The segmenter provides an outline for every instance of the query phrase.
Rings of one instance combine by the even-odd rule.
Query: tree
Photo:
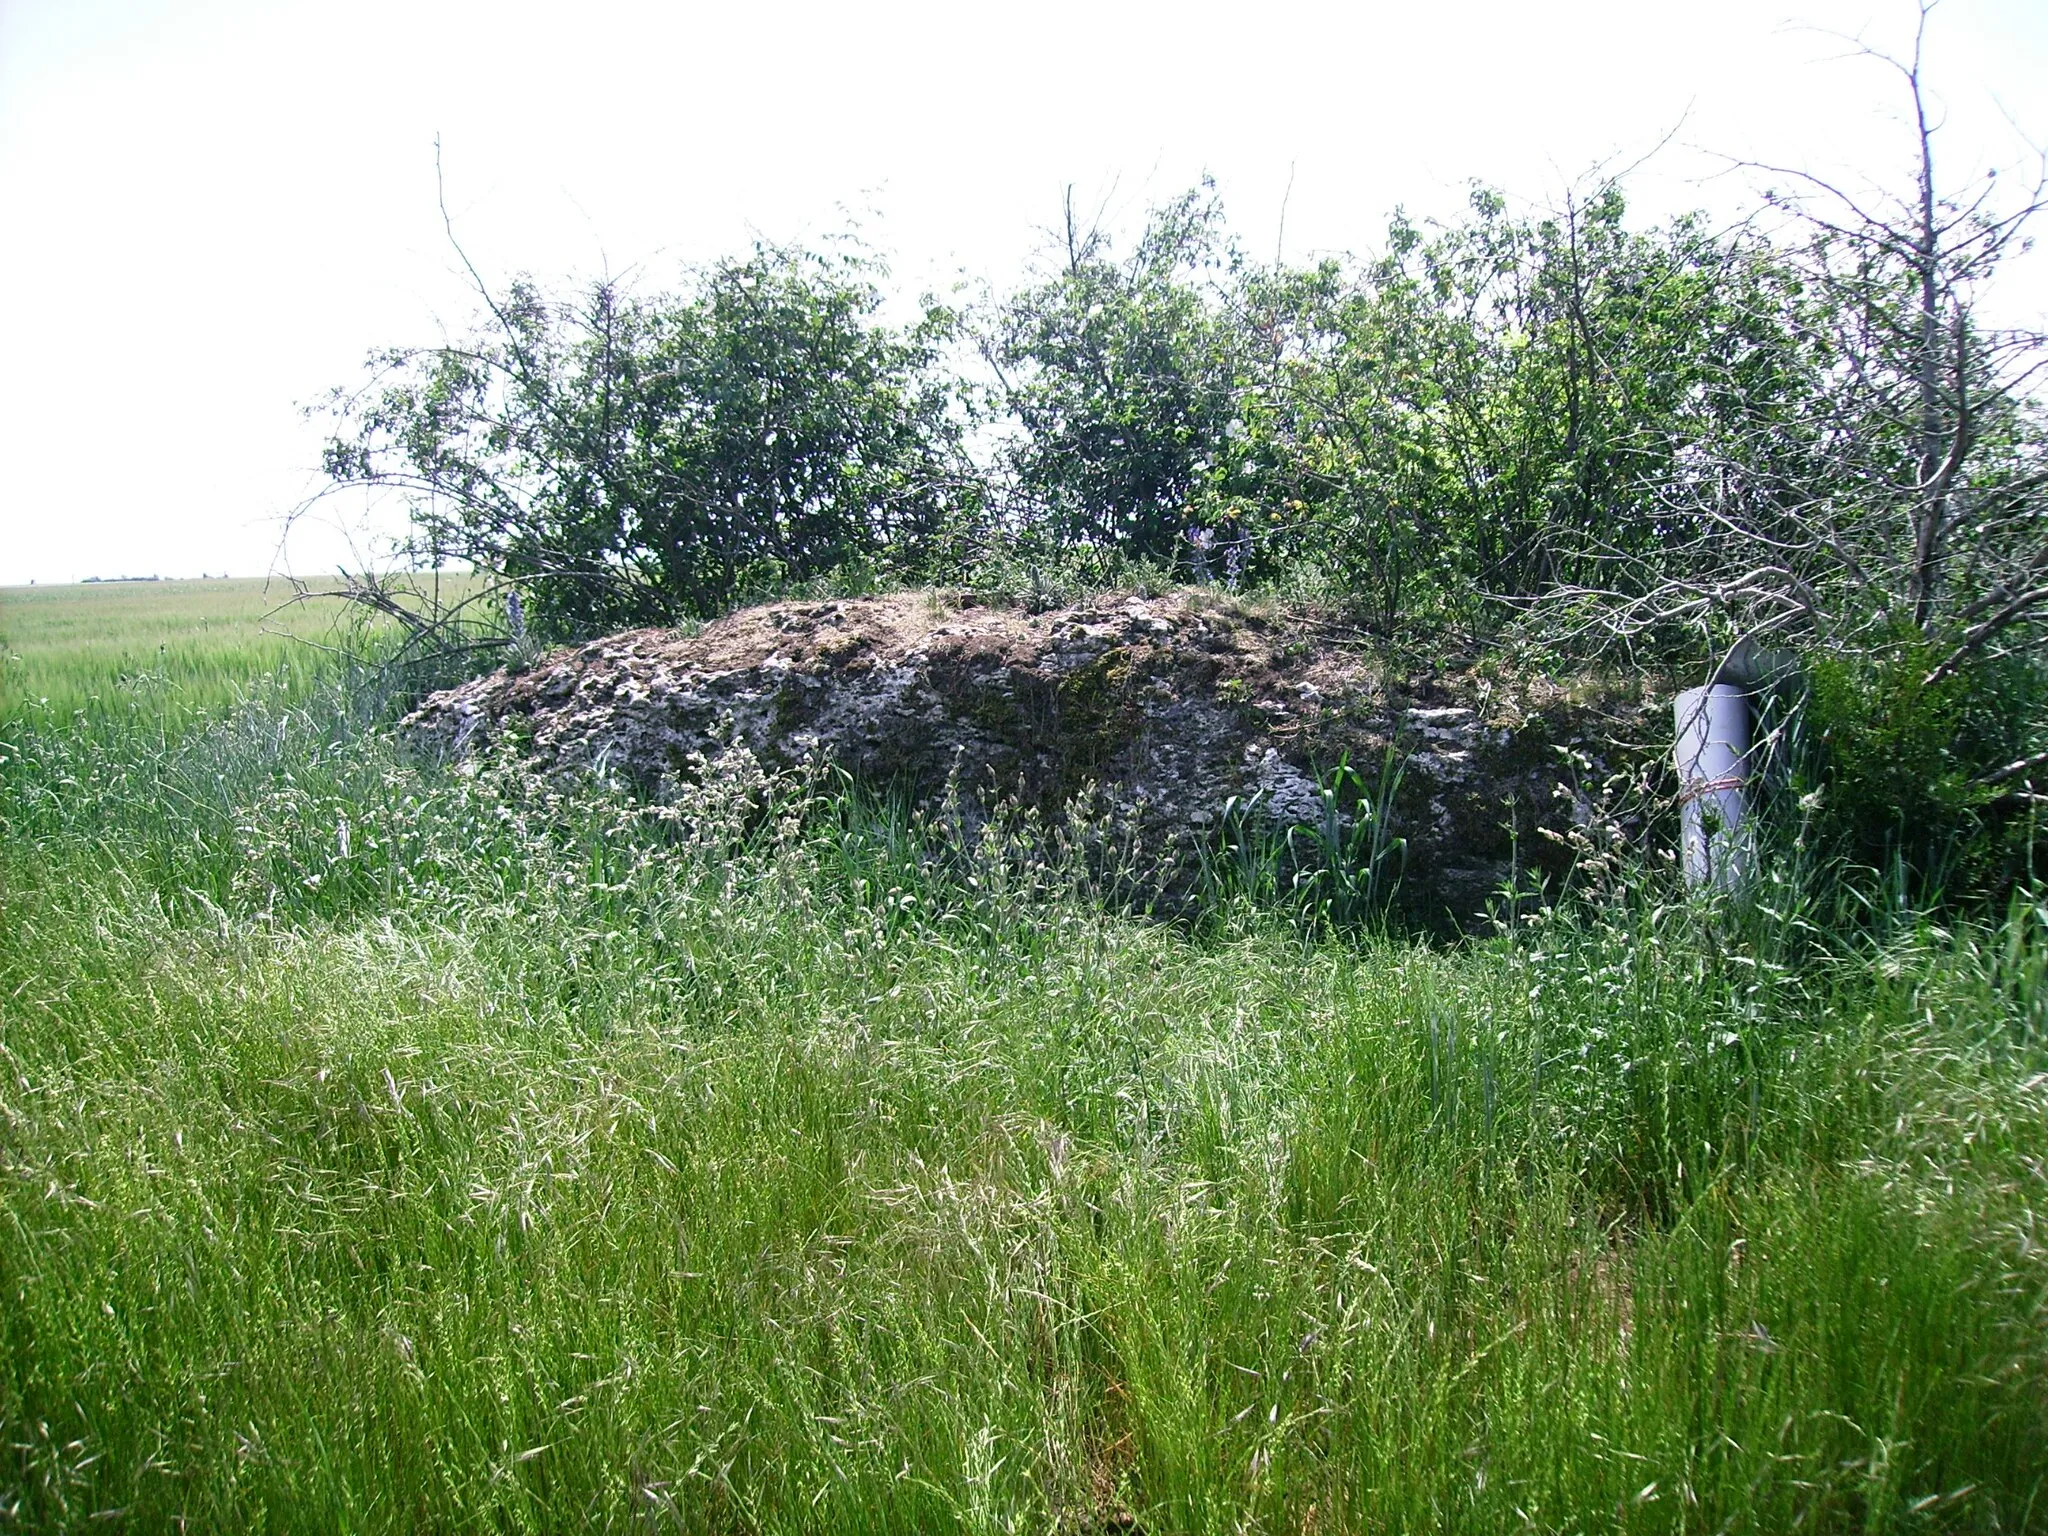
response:
[[[1100,228],[1081,229],[1068,199],[1062,269],[1053,279],[1015,295],[999,308],[983,338],[983,354],[996,373],[998,406],[1016,422],[1021,434],[1008,456],[1022,504],[1021,518],[1059,547],[1091,549],[1185,567],[1190,558],[1191,497],[1229,429],[1234,402],[1230,328],[1219,299],[1235,261],[1222,239],[1222,212],[1206,184],[1153,214],[1130,256],[1119,263]]]
[[[1911,172],[1896,195],[1866,195],[1807,172],[1764,167],[1786,189],[1766,201],[1774,220],[1728,242],[1737,267],[1752,274],[1719,331],[1726,340],[1674,422],[1681,445],[1657,480],[1649,537],[1629,545],[1597,526],[1578,542],[1579,575],[1541,595],[1536,613],[1565,639],[1719,653],[1721,667],[1755,645],[1797,649],[1811,684],[1801,718],[1820,795],[1810,836],[1861,866],[1901,867],[1926,890],[1998,889],[2039,860],[2035,808],[2048,803],[2048,759],[2040,734],[2048,687],[2048,428],[2033,392],[2048,362],[2048,336],[1992,324],[1984,294],[2042,206],[2047,163],[2015,194],[1996,175],[1959,190],[1937,175],[1938,126],[1924,65],[1931,5],[1923,3],[1909,56],[1857,51],[1895,73],[1911,113]]]
[[[836,256],[765,245],[696,273],[684,293],[636,295],[614,281],[594,282],[572,300],[553,300],[525,279],[498,293],[476,281],[486,314],[470,335],[441,346],[378,353],[366,387],[333,395],[325,468],[332,484],[386,487],[404,496],[412,519],[407,551],[425,563],[464,560],[526,587],[534,630],[555,638],[716,613],[749,593],[814,579],[859,562],[916,562],[979,502],[935,357],[954,317],[932,305],[908,332],[883,324],[877,264],[857,250]]]
[[[2013,197],[1995,175],[1973,189],[1951,190],[1936,176],[1937,131],[1923,62],[1931,4],[1922,4],[1911,54],[1903,60],[1863,47],[1859,54],[1896,72],[1912,112],[1914,165],[1905,192],[1869,198],[1807,172],[1764,167],[1790,188],[1768,199],[1790,226],[1774,243],[1755,236],[1730,246],[1757,279],[1721,327],[1729,341],[1675,423],[1685,442],[1657,483],[1656,538],[1630,549],[1597,530],[1577,547],[1588,577],[1549,596],[1581,618],[1577,631],[1630,642],[1684,628],[1717,643],[1779,637],[1822,652],[1910,663],[1928,688],[1978,664],[2039,654],[2048,612],[2048,434],[2031,389],[2048,362],[2048,336],[1987,322],[1983,292],[2043,205],[2044,174]]]
[[[1680,443],[1674,424],[1733,338],[1728,323],[1754,308],[1734,300],[1742,269],[1698,218],[1642,234],[1628,229],[1620,190],[1600,182],[1549,214],[1515,218],[1500,195],[1478,188],[1464,222],[1423,228],[1397,216],[1384,256],[1353,272],[1331,259],[1309,269],[1244,269],[1222,298],[1219,324],[1230,339],[1232,417],[1207,455],[1193,510],[1202,522],[1256,530],[1262,554],[1310,560],[1349,591],[1365,620],[1377,627],[1482,615],[1583,573],[1583,541],[1638,550],[1657,537],[1648,506]]]

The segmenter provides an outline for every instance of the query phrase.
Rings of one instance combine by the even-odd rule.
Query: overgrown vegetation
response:
[[[1620,184],[1595,177],[1546,210],[1516,212],[1498,192],[1475,188],[1463,220],[1431,225],[1396,216],[1379,255],[1299,267],[1247,257],[1206,185],[1156,210],[1125,252],[1071,203],[1052,263],[1018,291],[955,307],[924,298],[907,324],[885,319],[885,268],[851,244],[823,254],[767,247],[689,275],[680,293],[635,295],[608,281],[567,298],[477,282],[485,320],[461,342],[380,356],[370,387],[334,398],[328,470],[336,484],[397,490],[413,512],[412,556],[432,567],[456,556],[519,586],[542,640],[718,613],[738,601],[798,588],[856,591],[890,579],[965,581],[1041,596],[1081,581],[1215,581],[1314,593],[1368,632],[1422,644],[1533,647],[1562,666],[1598,655],[1709,670],[1772,646],[1892,710],[1831,727],[1844,799],[1878,802],[1887,773],[1849,785],[1852,762],[1906,762],[1937,698],[1971,717],[1945,744],[1928,837],[1883,834],[1860,812],[1829,835],[1859,857],[1906,860],[1925,891],[2003,890],[2029,867],[2042,756],[2036,711],[1979,707],[1994,694],[2036,698],[2048,593],[2048,437],[2037,389],[2048,338],[1987,319],[1986,295],[2042,205],[2048,169],[2014,192],[1937,166],[1923,11],[1910,56],[1866,58],[1895,73],[1914,126],[1897,196],[1846,191],[1808,172],[1761,166],[1753,215],[1728,228],[1695,216],[1634,228]],[[1979,842],[1981,856],[1931,858],[1928,843]]]
[[[1780,873],[1746,914],[1640,895],[1600,913],[1543,912],[1495,940],[1447,952],[1385,940],[1320,941],[1238,904],[1197,933],[1105,913],[1085,864],[1021,822],[971,836],[722,762],[692,799],[667,808],[539,783],[506,762],[450,770],[404,760],[342,697],[266,693],[180,739],[118,717],[18,718],[0,751],[0,1390],[0,1513],[23,1529],[243,1525],[257,1529],[1229,1530],[2016,1530],[2037,1527],[2048,1464],[2048,1284],[2041,1244],[2048,907],[2028,898],[1980,922],[1845,922],[1820,888]]]

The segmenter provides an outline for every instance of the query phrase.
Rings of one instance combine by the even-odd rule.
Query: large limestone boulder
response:
[[[863,781],[933,800],[955,790],[971,805],[1009,798],[1054,815],[1083,793],[1139,847],[1186,850],[1237,813],[1279,827],[1325,816],[1321,786],[1345,760],[1376,786],[1391,755],[1401,775],[1387,815],[1405,846],[1398,903],[1433,927],[1469,926],[1512,873],[1560,875],[1618,781],[1648,782],[1662,749],[1657,701],[1641,680],[1561,683],[1456,670],[1397,670],[1370,648],[1345,644],[1315,617],[1264,611],[1197,589],[1156,598],[1119,597],[1038,613],[958,594],[912,593],[862,600],[783,602],[745,610],[693,632],[641,629],[551,654],[522,672],[502,671],[427,698],[403,724],[417,744],[461,756],[510,731],[533,761],[550,771],[605,770],[658,795],[735,742],[780,767],[826,760]]]

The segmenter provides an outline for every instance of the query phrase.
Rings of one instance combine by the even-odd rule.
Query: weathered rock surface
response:
[[[1276,822],[1315,822],[1325,811],[1318,785],[1346,758],[1375,783],[1390,750],[1404,767],[1389,817],[1406,846],[1400,901],[1415,918],[1437,925],[1469,923],[1515,868],[1559,870],[1570,854],[1554,839],[1590,818],[1598,786],[1615,775],[1643,773],[1661,748],[1661,709],[1641,684],[1510,682],[1466,671],[1394,676],[1370,652],[1333,643],[1312,619],[1262,613],[1200,590],[1154,598],[1123,597],[1037,614],[941,593],[772,604],[740,612],[693,633],[642,629],[553,653],[521,673],[499,672],[430,697],[403,723],[415,742],[460,756],[509,731],[542,767],[618,772],[658,795],[729,743],[742,742],[773,766],[825,759],[864,781],[936,798],[952,783],[972,803],[1007,795],[1049,813],[1091,789],[1105,814],[1159,848],[1214,834],[1233,799]]]

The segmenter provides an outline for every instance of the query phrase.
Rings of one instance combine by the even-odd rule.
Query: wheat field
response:
[[[357,609],[333,595],[333,584],[310,583],[308,596],[282,578],[224,578],[0,587],[0,719],[28,706],[63,713],[96,706],[125,706],[147,696],[151,713],[184,717],[196,710],[228,703],[261,678],[302,686],[344,654],[359,653],[379,630]],[[444,592],[458,594],[467,577],[443,577]]]

